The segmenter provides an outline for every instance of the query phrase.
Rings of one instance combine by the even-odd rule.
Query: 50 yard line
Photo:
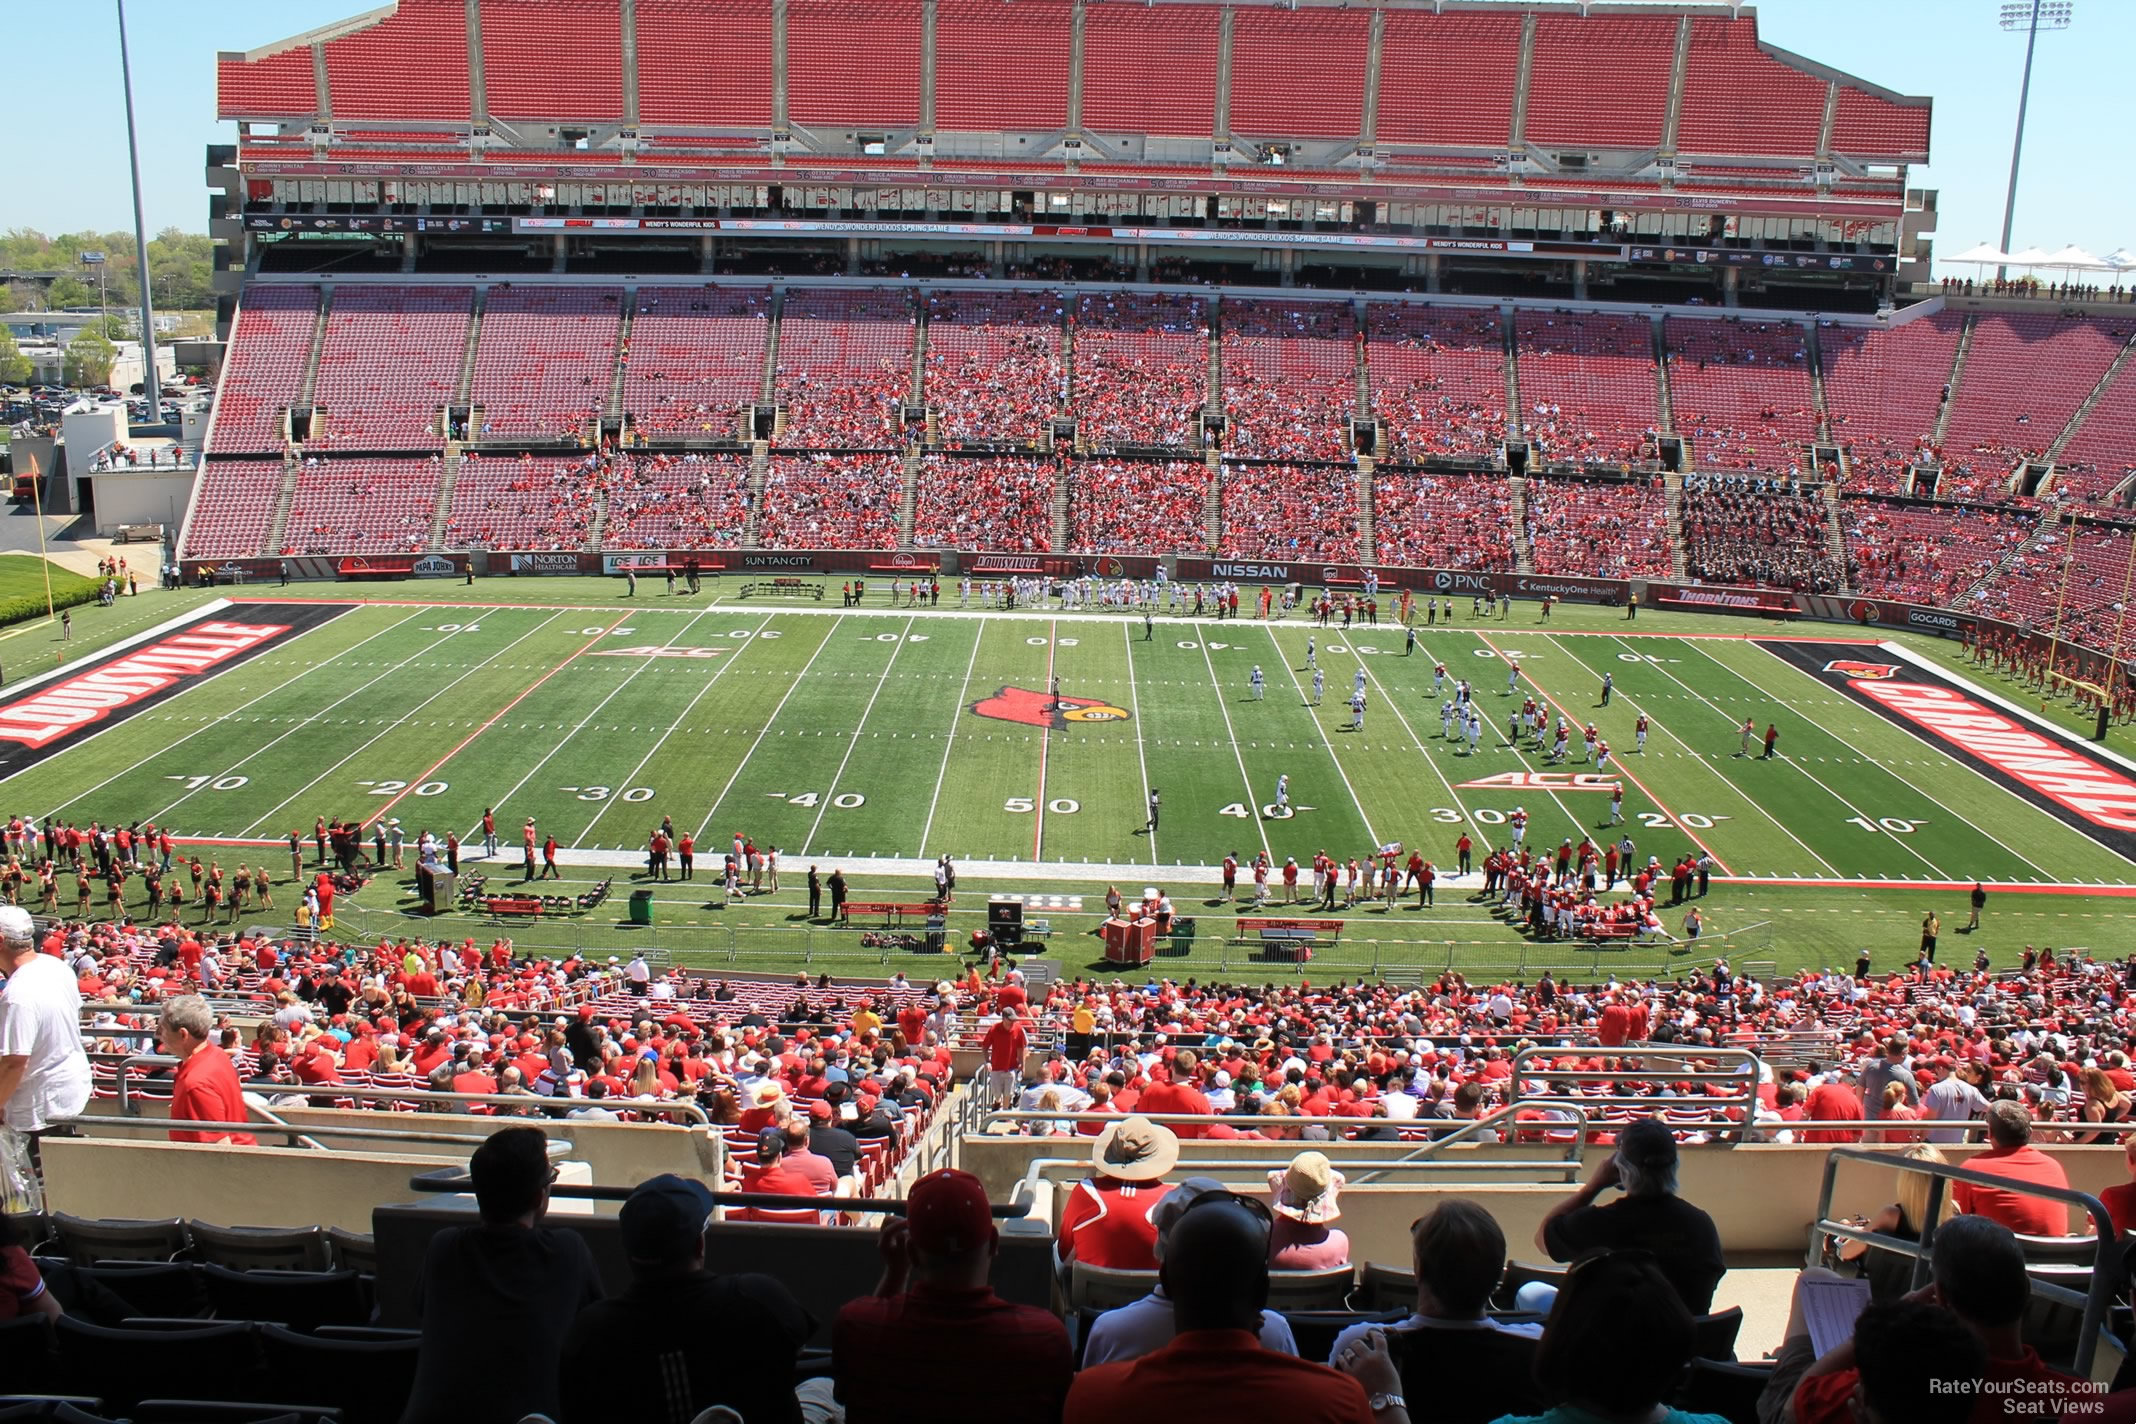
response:
[[[1151,792],[1142,732],[1141,714],[1134,670],[1133,644],[1129,634],[1130,624],[1122,621],[1121,626],[1130,688],[1130,711],[1135,720],[1135,740],[1144,794],[1144,808],[1148,811]],[[1152,823],[1148,828],[1148,846],[1152,867],[1158,865],[1157,829]]]
[[[1059,712],[1054,702],[1054,674],[1058,620],[1050,618],[1047,642],[1046,691],[1048,715],[1046,724],[1041,726],[1041,752],[1037,791],[1034,801],[1034,861],[1042,861],[1046,806],[1046,785],[1051,718]]]

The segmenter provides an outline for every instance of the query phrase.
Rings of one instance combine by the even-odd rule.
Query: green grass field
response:
[[[1926,908],[1963,923],[1963,892],[1918,887],[1977,879],[2062,893],[1998,892],[1983,941],[2008,959],[2028,940],[2124,952],[2136,901],[2074,888],[2128,885],[2129,861],[1782,660],[1764,644],[1716,634],[1848,639],[1845,627],[1565,610],[1540,629],[1529,606],[1507,622],[1422,629],[1410,656],[1401,629],[1156,619],[1026,613],[803,608],[647,596],[624,602],[609,581],[485,584],[531,606],[481,607],[411,601],[465,591],[404,586],[338,615],[34,765],[5,764],[6,811],[163,824],[286,874],[279,837],[317,817],[400,818],[409,833],[457,831],[476,856],[483,808],[495,806],[511,880],[524,820],[557,837],[574,880],[631,875],[662,816],[699,837],[702,883],[736,831],[781,849],[787,892],[730,908],[707,907],[712,885],[658,887],[661,922],[678,950],[735,953],[746,928],[752,960],[799,962],[796,886],[807,863],[844,866],[857,894],[912,890],[938,854],[964,862],[962,889],[1087,895],[1161,884],[1200,918],[1211,956],[1222,942],[1205,899],[1223,855],[1350,856],[1396,840],[1447,867],[1464,829],[1481,848],[1507,839],[1509,812],[1526,807],[1530,847],[1630,832],[1642,858],[1705,847],[1725,869],[1707,906],[1716,944],[1784,966],[1837,961],[1870,944],[1887,965],[1910,946]],[[1432,908],[1358,911],[1353,964],[1506,962],[1522,939],[1452,889]],[[1593,773],[1505,743],[1506,715],[1527,695],[1599,727],[1623,769],[1625,829],[1609,828],[1606,792],[1503,784],[1534,772]],[[153,626],[206,596],[159,594],[76,616],[82,651]],[[1486,726],[1477,754],[1441,736],[1434,663],[1471,680]],[[599,946],[631,942],[610,910],[539,934]],[[1783,729],[1779,760],[1736,756],[1743,718]],[[1945,670],[1960,671],[1958,645],[1907,639]],[[1369,703],[1364,731],[1350,731],[1349,692],[1361,672]],[[816,929],[807,955],[857,947],[857,936]],[[1327,685],[1311,706],[1308,639]],[[1163,796],[1159,829],[1143,833],[1150,789]],[[377,886],[358,903],[384,911],[394,893]],[[1074,710],[1047,715],[1053,680]],[[1643,711],[1653,729],[1637,754],[1634,721]],[[1288,814],[1275,811],[1277,777],[1288,777]],[[1253,666],[1264,669],[1266,697],[1249,696]],[[1520,693],[1508,695],[1508,659],[1521,664]],[[1616,684],[1609,707],[1596,706],[1604,673]]]
[[[30,554],[0,554],[0,606],[16,599],[33,600],[42,612],[47,592],[46,581],[47,561]],[[55,564],[49,564],[52,596],[62,601],[71,594],[91,592],[96,582],[75,574]]]

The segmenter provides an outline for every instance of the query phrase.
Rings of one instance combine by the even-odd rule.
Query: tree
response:
[[[12,334],[5,327],[0,327],[0,384],[21,386],[28,383],[33,369],[31,361],[22,354]]]
[[[52,283],[48,292],[48,306],[55,310],[95,306],[98,300],[95,288],[73,277],[60,277]]]
[[[110,340],[90,327],[82,331],[66,349],[64,371],[66,384],[79,387],[108,386],[117,357],[117,349]]]

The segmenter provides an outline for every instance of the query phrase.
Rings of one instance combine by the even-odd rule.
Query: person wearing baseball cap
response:
[[[0,906],[0,974],[6,978],[6,992],[0,995],[0,1123],[14,1131],[35,1136],[55,1122],[82,1113],[91,1095],[92,1076],[80,1030],[81,1000],[77,976],[60,958],[39,953],[31,913],[17,906]]]
[[[849,1424],[926,1420],[930,1424],[994,1424],[1007,1420],[1057,1420],[1067,1393],[1072,1367],[1068,1336],[1059,1318],[1042,1308],[1005,1302],[989,1286],[991,1267],[999,1239],[983,1184],[970,1173],[946,1168],[921,1177],[908,1192],[903,1215],[890,1217],[880,1237],[885,1273],[875,1295],[848,1303],[836,1318],[832,1343],[833,1370]]]
[[[1677,1195],[1678,1148],[1672,1130],[1658,1118],[1649,1117],[1627,1125],[1619,1135],[1615,1152],[1600,1165],[1585,1184],[1546,1213],[1536,1233],[1535,1242],[1556,1262],[1569,1262],[1599,1248],[1649,1251],[1692,1315],[1710,1314],[1715,1288],[1726,1270],[1716,1227],[1710,1215]],[[1624,1195],[1600,1207],[1594,1200],[1613,1185]],[[1537,1308],[1527,1302],[1529,1287],[1523,1289],[1521,1310]]]
[[[714,1207],[713,1195],[700,1181],[665,1173],[638,1184],[619,1212],[618,1225],[632,1280],[623,1293],[580,1309],[564,1341],[560,1362],[561,1418],[598,1424],[635,1424],[647,1420],[687,1420],[716,1405],[731,1407],[752,1423],[799,1424],[803,1417],[794,1389],[794,1362],[817,1323],[778,1279],[757,1273],[714,1274],[705,1269],[705,1229]],[[644,1382],[640,1389],[618,1389],[619,1378]]]

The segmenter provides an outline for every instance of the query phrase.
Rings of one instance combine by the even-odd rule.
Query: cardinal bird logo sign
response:
[[[1053,695],[1043,691],[1004,686],[995,694],[971,705],[969,710],[977,716],[1053,730],[1064,730],[1073,724],[1129,721],[1131,713],[1126,709],[1095,699]]]
[[[1851,661],[1832,661],[1824,665],[1824,672],[1858,680],[1887,680],[1896,676],[1899,670],[1896,665]]]

